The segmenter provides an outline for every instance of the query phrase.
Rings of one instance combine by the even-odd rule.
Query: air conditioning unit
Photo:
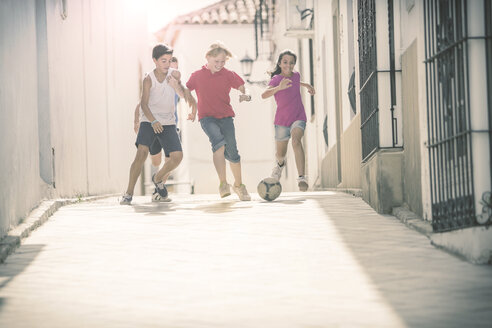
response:
[[[314,20],[314,5],[313,0],[288,0],[285,2],[286,6],[286,21],[287,23],[285,36],[301,38],[310,38],[313,36]]]

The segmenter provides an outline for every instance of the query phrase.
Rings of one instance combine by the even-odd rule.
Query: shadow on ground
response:
[[[424,236],[408,228],[393,216],[378,214],[368,205],[359,199],[343,193],[328,197],[313,197],[324,211],[331,223],[335,226],[346,245],[362,268],[368,275],[379,292],[405,323],[410,327],[490,327],[492,320],[492,266],[477,266],[467,263],[431,246],[429,240]],[[341,202],[347,204],[345,208],[338,206]]]
[[[16,276],[22,273],[34,260],[40,253],[45,245],[21,245],[18,249],[5,260],[5,262],[0,264],[0,292],[6,287],[9,282],[13,280]],[[7,304],[8,298],[2,297],[0,299],[0,313],[3,307]]]

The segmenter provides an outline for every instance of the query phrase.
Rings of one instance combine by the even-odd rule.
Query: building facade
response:
[[[481,263],[490,262],[492,248],[491,213],[491,73],[491,1],[381,0],[292,0],[280,1],[267,0],[258,2],[267,6],[274,14],[272,38],[275,57],[283,48],[291,48],[299,55],[298,68],[305,80],[315,85],[316,97],[305,97],[306,112],[310,115],[305,139],[309,172],[318,188],[360,189],[364,200],[381,213],[391,213],[394,208],[403,206],[431,223],[434,231],[431,242],[465,256],[473,262]]]
[[[0,190],[0,238],[44,199],[122,192],[126,187],[129,167],[135,153],[133,125],[133,110],[139,99],[143,67],[151,58],[148,43],[145,9],[128,1],[89,1],[41,0],[23,1],[7,0],[0,2],[0,129],[1,133]]]

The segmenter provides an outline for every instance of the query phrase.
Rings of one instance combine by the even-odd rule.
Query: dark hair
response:
[[[297,59],[297,57],[291,50],[287,49],[280,53],[275,67],[273,71],[268,73],[271,75],[271,79],[272,78],[276,75],[280,74],[281,72],[280,64],[282,59],[284,55],[289,55],[293,57],[294,59],[294,64],[296,63]]]
[[[171,62],[176,62],[177,64],[178,60],[177,57],[173,56],[171,59]]]
[[[169,54],[173,55],[173,49],[168,46],[163,44],[159,44],[154,47],[152,53],[152,58],[156,59],[156,60],[160,58],[162,55]]]

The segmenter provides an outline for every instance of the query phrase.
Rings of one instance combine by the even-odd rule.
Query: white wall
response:
[[[0,165],[0,221],[0,237],[37,203],[44,193],[43,183],[39,176],[38,136],[36,58],[35,1],[18,1],[13,0],[0,2],[0,150],[1,154]]]
[[[143,9],[128,1],[67,1],[67,17],[63,20],[60,14],[61,1],[45,1],[25,1],[5,0],[0,3],[0,125],[2,158],[0,164],[2,175],[0,179],[0,236],[11,228],[44,198],[65,197],[123,191],[127,182],[129,166],[134,155],[133,110],[139,96],[140,80],[139,66],[148,54],[146,19]],[[52,147],[55,152],[54,161],[51,155]],[[52,187],[53,178],[56,188]]]
[[[252,96],[252,101],[247,103],[239,103],[238,99],[240,92],[236,90],[230,90],[231,103],[236,115],[234,119],[238,149],[241,158],[243,181],[250,192],[256,192],[256,186],[261,179],[270,175],[274,162],[274,143],[273,120],[274,111],[270,104],[271,100],[261,100],[261,94],[264,88],[246,83],[246,87]],[[236,57],[229,60],[226,64],[226,68],[234,71],[242,76],[241,66],[239,61],[247,52],[250,57],[254,57],[254,32],[253,25],[229,25],[225,26],[211,25],[186,25],[174,26],[180,30],[179,36],[173,45],[174,54],[178,59],[184,85],[193,71],[199,70],[206,62],[205,54],[211,44],[218,40],[224,43]],[[193,181],[195,185],[195,193],[218,193],[218,178],[212,160],[211,146],[197,119],[193,124],[185,119],[190,109],[181,101],[179,114],[180,120],[179,125],[182,130],[184,160],[176,172],[178,180]],[[268,79],[267,74],[261,74],[258,70],[266,71],[268,67],[254,67],[255,78]],[[227,174],[229,183],[233,183],[233,177],[229,167]],[[169,32],[170,40],[174,34],[174,30]],[[187,187],[179,190],[187,191]]]
[[[53,146],[55,150],[55,173],[57,185],[57,195],[66,196],[72,193],[91,194],[123,190],[126,183],[130,161],[135,152],[133,131],[133,109],[138,100],[141,80],[139,69],[140,62],[151,56],[148,50],[144,12],[139,12],[137,7],[128,7],[118,2],[80,2],[70,2],[67,20],[62,20],[57,7],[59,3],[50,3],[51,7],[47,8],[48,18],[48,38],[50,53],[50,80],[51,90]],[[58,165],[58,158],[65,160],[64,165]]]
[[[416,0],[413,6],[407,6],[405,1],[401,1],[400,6],[400,24],[399,35],[400,49],[399,53],[403,55],[411,44],[416,41],[417,47],[418,67],[414,68],[418,71],[419,115],[420,136],[421,148],[421,174],[422,196],[423,218],[431,221],[432,213],[430,194],[429,159],[427,146],[425,146],[428,140],[427,123],[427,101],[426,78],[425,66],[424,62],[425,58],[425,37],[423,3]],[[395,39],[399,36],[395,32]],[[399,62],[401,65],[401,57],[399,57]]]

